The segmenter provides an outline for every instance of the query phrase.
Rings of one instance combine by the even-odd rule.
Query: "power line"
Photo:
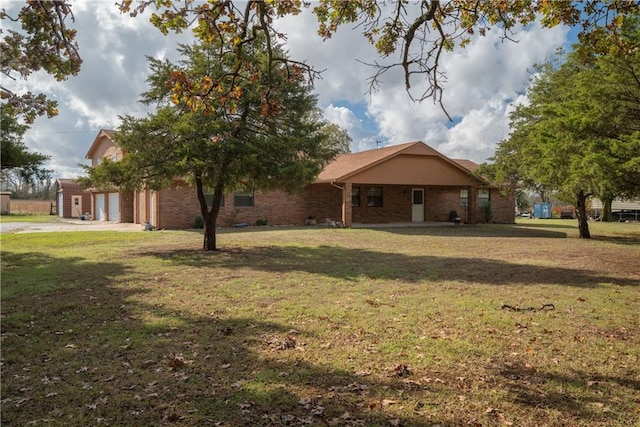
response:
[[[92,131],[89,130],[85,131],[61,131],[41,132],[32,132],[28,131],[24,133],[26,134],[35,135],[39,135],[60,134],[72,134],[89,133],[93,133],[96,131]]]

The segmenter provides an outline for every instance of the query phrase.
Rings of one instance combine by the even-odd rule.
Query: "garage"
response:
[[[115,222],[120,222],[120,214],[119,197],[119,193],[108,193],[108,220]]]
[[[105,201],[105,195],[103,194],[96,194],[95,197],[95,219],[101,221],[102,221],[106,220]]]
[[[63,193],[61,192],[60,191],[57,195],[56,210],[57,208],[58,215],[59,217],[63,217],[64,215],[63,203],[64,203]]]

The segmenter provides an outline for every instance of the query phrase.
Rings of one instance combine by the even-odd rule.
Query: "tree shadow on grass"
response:
[[[81,274],[81,268],[97,269],[96,276],[68,287],[66,276],[58,273],[40,276],[49,285],[35,292],[24,291],[2,301],[2,425],[48,424],[77,426],[92,425],[165,425],[188,426],[213,425],[292,425],[330,425],[413,426],[478,424],[477,415],[449,412],[441,390],[457,400],[457,392],[442,385],[423,383],[389,366],[390,372],[370,373],[336,367],[329,355],[320,363],[311,361],[306,352],[322,350],[328,354],[332,349],[310,349],[311,345],[322,345],[312,333],[300,327],[253,317],[223,317],[225,300],[213,295],[195,311],[187,295],[177,294],[169,304],[154,303],[151,294],[164,284],[133,277],[125,263],[88,263],[76,258],[48,257],[41,254],[15,255],[9,264],[15,277],[39,261],[44,272],[55,263],[61,272]],[[273,248],[259,248],[244,254],[250,258],[241,262],[249,265],[250,259],[264,251],[266,257],[257,268],[276,272],[291,265],[312,271],[313,262],[302,260],[319,252],[285,247],[276,256],[287,258],[293,256],[295,263],[272,266]],[[524,388],[515,391],[524,397],[518,404],[527,405],[541,392]],[[198,250],[193,256],[182,252],[179,262],[199,256],[201,261],[217,259]],[[592,416],[588,408],[577,404],[568,407],[578,416]],[[426,416],[415,409],[436,405]],[[346,252],[335,256],[360,257],[356,253]],[[222,264],[238,261],[241,252]],[[624,387],[636,387],[638,383],[619,383]],[[344,357],[344,353],[336,350],[332,357]],[[325,256],[335,248],[321,248]],[[216,266],[200,264],[202,271]]]
[[[574,371],[563,373],[553,372],[519,364],[507,364],[497,368],[497,374],[503,378],[505,382],[504,386],[513,402],[534,408],[553,409],[580,419],[588,419],[609,418],[612,423],[621,416],[621,411],[625,411],[624,406],[630,404],[632,396],[640,397],[640,380],[624,376],[616,376],[600,375],[584,371]],[[631,423],[631,419],[626,420]]]
[[[158,257],[180,265],[207,268],[245,268],[268,272],[284,272],[298,271],[346,280],[356,280],[362,278],[385,280],[396,280],[412,283],[423,281],[458,281],[472,283],[500,285],[523,283],[550,284],[581,287],[594,287],[601,283],[634,286],[640,285],[640,281],[632,278],[618,277],[576,268],[550,267],[530,264],[510,263],[505,261],[476,258],[469,254],[468,258],[457,257],[419,256],[331,246],[308,247],[290,246],[257,246],[247,249],[228,249],[217,252],[207,252],[199,250],[169,250],[165,252],[145,252],[140,255]]]
[[[79,286],[65,286],[63,277],[49,276],[49,287],[40,291],[16,293],[2,303],[2,410],[0,421],[3,425],[23,425],[43,423],[58,425],[259,425],[431,425],[409,411],[405,414],[392,414],[380,403],[383,398],[397,399],[407,387],[400,378],[368,376],[332,367],[330,363],[319,365],[305,360],[306,340],[312,337],[307,331],[284,324],[252,318],[223,317],[193,313],[189,305],[166,305],[141,302],[156,284],[124,285],[117,280],[127,272],[126,266],[110,263],[110,274]],[[64,271],[72,273],[81,267],[99,267],[71,258],[40,257],[41,267],[56,263]],[[12,258],[13,269],[26,269],[17,263],[31,257]],[[225,303],[214,300],[209,303],[212,314]]]
[[[88,287],[109,284],[115,278],[131,272],[130,268],[120,263],[108,262],[88,262],[82,257],[52,257],[39,252],[20,252],[2,251],[2,294],[3,298],[24,293],[34,293],[54,291],[61,288],[78,287]]]
[[[383,232],[402,235],[417,236],[469,237],[486,237],[509,238],[566,238],[567,234],[564,232],[517,225],[518,224],[493,224],[489,225],[474,225],[422,227],[389,227],[385,228],[384,225],[371,229]],[[557,227],[560,228],[572,228],[570,227]]]
[[[636,235],[611,236],[596,236],[592,237],[592,240],[616,244],[632,246],[636,246],[640,247],[640,234]]]

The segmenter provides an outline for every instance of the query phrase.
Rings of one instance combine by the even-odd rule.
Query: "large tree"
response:
[[[150,58],[151,73],[148,79],[150,90],[143,95],[143,102],[159,104],[157,111],[144,118],[124,117],[115,139],[127,154],[119,163],[106,161],[89,171],[92,184],[100,186],[114,184],[124,187],[146,186],[156,189],[167,187],[177,178],[185,180],[195,188],[204,224],[204,250],[216,250],[216,223],[222,195],[228,190],[281,188],[291,191],[301,191],[320,171],[324,163],[330,160],[344,145],[344,141],[330,138],[337,133],[335,128],[322,120],[310,87],[305,81],[302,70],[287,63],[271,63],[265,50],[252,45],[243,50],[242,57],[228,56],[219,61],[218,46],[210,44],[179,47],[184,59],[177,64]],[[205,84],[194,93],[187,87],[179,95],[167,80],[180,81],[197,78]],[[234,69],[240,58],[244,64],[239,71]],[[206,201],[205,193],[213,193],[212,201]],[[201,90],[207,93],[205,102]],[[201,103],[195,109],[193,103]]]
[[[35,184],[46,181],[50,177],[51,171],[45,168],[44,164],[49,157],[40,153],[32,152],[28,150],[23,141],[24,134],[29,126],[20,123],[15,116],[11,113],[6,105],[0,105],[0,146],[1,150],[0,161],[1,178],[4,184],[16,190],[20,189],[25,185],[32,187]]]
[[[579,49],[561,62],[550,62],[541,67],[528,93],[529,103],[517,107],[511,116],[511,135],[498,146],[492,171],[495,182],[530,185],[534,183],[559,192],[566,199],[574,202],[579,223],[580,238],[590,238],[585,205],[589,196],[594,195],[605,199],[616,196],[631,197],[640,195],[640,53],[640,29],[636,18],[625,23],[621,40],[623,44],[637,46],[625,55],[591,55],[586,62]]]

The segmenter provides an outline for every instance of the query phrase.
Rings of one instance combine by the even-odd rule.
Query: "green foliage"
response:
[[[582,60],[582,52],[579,46],[574,53],[567,56],[562,63],[547,63],[537,69],[538,73],[529,91],[529,105],[518,105],[511,117],[512,134],[498,146],[492,171],[494,182],[512,184],[518,183],[530,188],[537,186],[556,191],[563,200],[574,200],[583,233],[588,236],[586,213],[580,207],[585,205],[585,199],[591,195],[606,199],[615,196],[633,197],[640,195],[640,116],[637,109],[640,104],[640,52],[636,51],[628,55],[611,54],[595,55],[587,63]],[[620,40],[640,42],[640,29],[638,18],[627,20],[621,31]]]
[[[481,206],[482,215],[483,219],[484,222],[487,223],[491,222],[492,218],[493,218],[492,205],[490,201]]]
[[[2,181],[9,184],[13,184],[13,187],[19,187],[18,183],[26,184],[32,186],[36,184],[45,182],[50,177],[51,171],[45,168],[44,164],[49,157],[45,155],[28,151],[23,141],[23,137],[28,127],[19,123],[14,115],[10,114],[6,105],[2,104],[0,107],[0,147],[1,151],[0,164],[2,175]]]
[[[528,194],[522,190],[518,190],[517,192],[516,190],[516,202],[517,208],[519,212],[527,212],[531,210],[531,205]]]
[[[25,79],[33,73],[42,69],[60,81],[79,72],[82,61],[78,52],[78,47],[75,41],[76,31],[68,26],[67,20],[75,20],[70,6],[64,1],[29,0],[19,11],[16,16],[9,16],[4,8],[0,13],[0,20],[6,19],[20,24],[20,29],[9,26],[4,31],[4,35],[0,43],[0,67],[5,76],[12,79],[14,74]],[[22,115],[27,123],[33,122],[36,117],[45,114],[50,117],[57,115],[57,101],[50,100],[43,94],[33,94],[29,92],[19,94],[12,91],[3,84],[0,88],[0,96],[7,104],[8,114],[15,116]]]
[[[181,32],[192,25],[195,36],[205,43],[216,43],[219,47],[218,58],[223,59],[231,54],[239,58],[239,53],[263,37],[267,39],[266,50],[269,64],[267,76],[274,64],[284,62],[302,67],[311,81],[318,73],[303,62],[290,61],[271,48],[287,37],[274,24],[278,17],[300,14],[303,7],[311,7],[318,21],[317,33],[325,39],[330,38],[342,26],[356,27],[388,63],[374,62],[374,75],[370,77],[371,89],[375,90],[381,82],[379,77],[393,67],[400,67],[405,77],[405,87],[413,99],[440,98],[445,77],[440,66],[443,51],[468,46],[474,34],[484,35],[492,28],[503,32],[505,38],[511,39],[515,28],[519,25],[525,26],[540,18],[545,28],[560,25],[579,26],[584,55],[606,52],[627,53],[634,47],[620,42],[620,33],[628,18],[639,12],[640,8],[637,2],[623,1],[600,2],[591,0],[583,2],[557,1],[487,1],[463,0],[410,2],[406,1],[389,2],[374,0],[347,1],[341,0],[320,0],[316,2],[292,1],[232,1],[186,2],[146,0],[139,1],[121,0],[118,7],[134,16],[144,12],[150,6],[153,10],[150,20],[164,35],[170,31]],[[428,82],[425,92],[414,94],[411,90],[413,82]]]
[[[150,59],[149,90],[143,94],[142,101],[159,105],[157,111],[144,118],[124,117],[115,139],[127,154],[121,162],[106,162],[89,171],[89,179],[94,186],[116,185],[126,188],[149,187],[155,189],[170,187],[175,179],[183,179],[194,187],[200,203],[206,238],[205,249],[215,249],[215,224],[223,191],[242,188],[259,189],[279,188],[294,192],[300,191],[317,176],[323,166],[348,142],[341,131],[323,121],[315,99],[300,73],[283,64],[271,70],[271,78],[256,78],[256,74],[266,76],[265,67],[269,66],[264,49],[245,48],[241,56],[249,65],[237,71],[236,58],[229,57],[220,62],[215,45],[200,44],[179,47],[183,58],[178,64]],[[208,207],[204,196],[204,188],[214,189],[214,203]],[[228,70],[236,70],[239,74],[230,74]]]

